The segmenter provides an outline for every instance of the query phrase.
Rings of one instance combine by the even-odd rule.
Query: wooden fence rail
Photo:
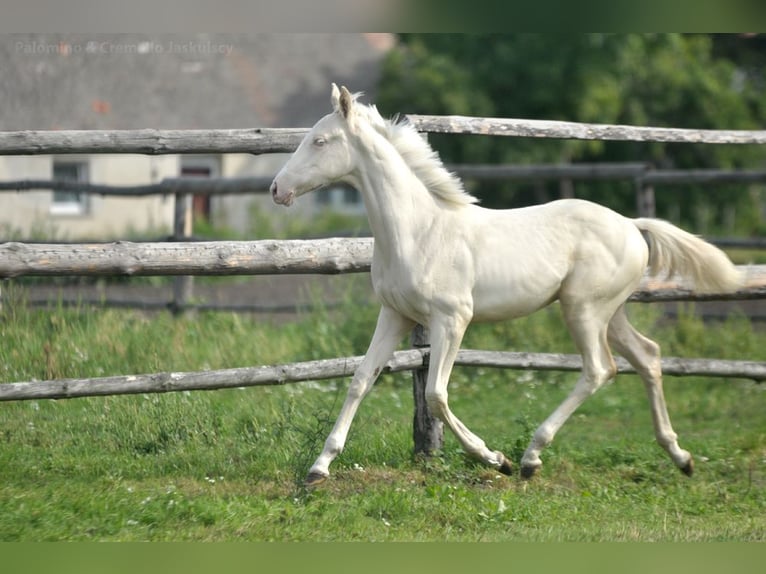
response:
[[[507,164],[453,164],[446,167],[464,179],[487,180],[525,180],[532,181],[568,179],[593,181],[602,180],[632,180],[648,185],[720,184],[725,183],[751,183],[766,182],[766,170],[749,170],[707,169],[685,170],[655,169],[648,163],[612,163],[546,164],[523,165]],[[224,195],[246,194],[267,192],[274,176],[255,176],[234,178],[167,178],[151,184],[120,186],[58,180],[33,179],[0,181],[0,192],[19,192],[35,190],[53,190],[122,197],[181,194]]]
[[[14,131],[0,132],[0,155],[97,154],[134,154],[157,155],[193,153],[198,154],[243,153],[255,154],[293,152],[307,131],[305,128],[254,128],[248,129],[175,130],[146,129],[130,130],[100,130]]]
[[[254,128],[248,129],[180,130],[141,129],[137,130],[71,130],[49,131],[16,131],[0,132],[0,155],[80,154],[107,153],[119,154],[128,153],[152,155],[192,153],[210,154],[221,153],[249,153],[253,154],[293,152],[307,131],[307,128]],[[766,130],[705,130],[577,123],[571,122],[498,118],[483,118],[458,116],[406,115],[407,119],[421,132],[568,139],[728,144],[766,144]]]
[[[92,276],[118,275],[124,276],[211,275],[321,274],[370,271],[373,247],[373,238],[348,239],[329,238],[314,240],[279,240],[139,243],[125,242],[82,244],[30,244],[11,242],[0,244],[0,278],[9,278],[27,275],[38,276],[54,276],[69,275]]]
[[[64,379],[0,384],[0,401],[78,398],[92,396],[153,393],[240,388],[255,386],[270,386],[347,377],[352,375],[361,362],[362,356],[292,363],[283,365],[235,368],[194,372],[170,372],[77,379]],[[454,365],[463,366],[542,371],[550,370],[565,371],[579,371],[582,366],[580,355],[541,353],[528,353],[460,350]],[[766,380],[766,362],[699,359],[665,358],[661,361],[665,375],[684,376],[709,376],[746,379],[761,382]],[[428,362],[429,348],[416,348],[396,352],[385,368],[384,373],[391,373],[421,369]],[[616,361],[619,373],[635,373],[634,369],[623,359],[617,356]]]
[[[618,141],[642,141],[688,143],[731,144],[766,144],[766,130],[716,130],[646,127],[622,125],[593,124],[559,121],[453,116],[416,115],[411,114],[406,116],[420,131],[434,133],[473,134],[499,136]]]
[[[280,240],[140,243],[125,242],[82,244],[31,244],[12,242],[0,244],[0,279],[27,276],[144,276],[318,274],[330,274],[368,272],[371,267],[374,242],[373,238],[330,238],[314,240]],[[631,299],[637,301],[710,300],[740,300],[766,297],[766,265],[741,266],[747,274],[747,282],[744,288],[734,294],[696,294],[681,280],[646,277]]]
[[[455,164],[446,166],[462,178],[482,180],[528,180],[532,181],[569,179],[570,180],[632,180],[651,185],[678,185],[699,184],[716,185],[724,183],[753,183],[766,182],[766,170],[744,169],[654,169],[651,164],[627,162],[606,163],[542,164],[525,165],[505,164]],[[4,184],[0,183],[0,191]]]
[[[60,180],[20,180],[0,182],[0,192],[40,190],[44,189],[49,190],[62,191],[121,197],[138,197],[152,195],[198,194],[209,195],[224,195],[262,193],[267,191],[274,177],[262,177],[224,178],[195,178],[191,177],[177,178],[166,178],[156,183],[140,185],[119,186]]]

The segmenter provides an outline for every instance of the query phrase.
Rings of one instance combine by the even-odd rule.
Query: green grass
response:
[[[764,385],[735,380],[667,377],[666,392],[671,415],[682,445],[694,453],[698,467],[692,480],[682,476],[654,441],[644,390],[637,378],[625,375],[595,395],[568,421],[545,454],[542,473],[530,482],[502,476],[466,458],[448,433],[443,451],[429,460],[413,460],[411,438],[412,403],[409,374],[385,375],[360,408],[344,452],[335,462],[329,481],[307,492],[300,483],[320,449],[343,399],[347,380],[222,391],[0,403],[0,540],[205,540],[654,541],[766,540],[766,429]],[[269,364],[363,353],[373,328],[377,309],[351,305],[339,311],[309,313],[288,324],[274,324],[228,313],[199,313],[195,319],[121,311],[64,310],[44,311],[26,308],[18,292],[0,314],[0,382]],[[469,427],[517,462],[532,431],[571,389],[575,374],[456,368],[450,388],[450,405]],[[649,306],[631,308],[636,325],[662,343],[665,355],[766,360],[766,337],[742,317],[705,325],[690,312],[666,325]],[[554,309],[517,322],[475,326],[466,337],[465,347],[569,352],[573,348]]]

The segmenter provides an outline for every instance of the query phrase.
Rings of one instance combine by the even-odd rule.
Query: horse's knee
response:
[[[427,406],[431,415],[443,420],[448,408],[448,400],[446,392],[426,391],[425,398]]]
[[[347,399],[361,401],[367,393],[367,388],[363,381],[356,378],[352,380],[352,381],[348,388],[347,393]]]

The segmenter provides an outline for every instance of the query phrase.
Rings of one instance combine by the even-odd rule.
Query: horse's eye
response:
[[[323,137],[316,137],[313,142],[315,146],[320,147],[321,147],[326,144],[326,139]]]

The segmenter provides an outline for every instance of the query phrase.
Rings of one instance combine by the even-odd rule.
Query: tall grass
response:
[[[697,474],[685,479],[655,444],[643,389],[637,378],[626,375],[595,395],[569,420],[545,454],[542,474],[530,483],[502,476],[465,458],[453,437],[447,434],[443,451],[425,462],[411,456],[412,401],[409,374],[384,376],[359,410],[346,449],[332,468],[333,475],[323,487],[307,492],[300,483],[329,431],[345,394],[346,380],[241,390],[0,403],[0,540],[763,540],[766,536],[766,430],[763,387],[748,381],[690,378],[665,380],[669,409],[681,441],[697,458]],[[377,308],[348,301],[343,309],[309,312],[286,324],[226,313],[201,313],[189,318],[115,310],[30,309],[23,304],[23,293],[16,293],[3,307],[0,325],[0,382],[176,370],[191,370],[280,363],[363,353],[374,325]],[[576,375],[457,367],[450,386],[450,404],[466,425],[517,461],[532,431],[568,393]],[[635,324],[663,344],[664,354],[766,360],[766,336],[737,315],[722,323],[705,324],[690,311],[668,324],[649,306],[631,308]],[[467,335],[464,347],[540,351],[573,351],[555,308],[516,322],[474,326]]]

